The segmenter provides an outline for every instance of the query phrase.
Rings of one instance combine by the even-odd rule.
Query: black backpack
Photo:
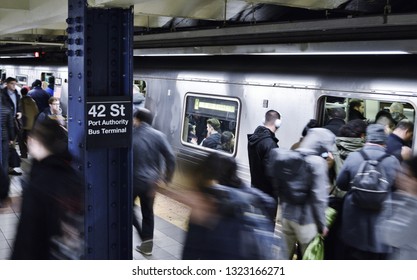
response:
[[[351,188],[350,192],[351,194],[353,203],[364,209],[377,210],[381,209],[383,202],[387,199],[390,189],[390,184],[387,178],[385,171],[380,164],[386,158],[391,156],[386,153],[377,159],[375,160],[370,159],[364,151],[360,150],[359,152],[364,159],[352,181],[350,182]]]
[[[274,186],[278,186],[278,193],[280,198],[287,202],[294,204],[305,204],[310,194],[311,186],[311,171],[310,166],[305,159],[306,156],[297,150],[273,149],[271,153],[272,166],[270,173],[273,179]]]

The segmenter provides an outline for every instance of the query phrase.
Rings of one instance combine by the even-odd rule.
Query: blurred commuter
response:
[[[211,118],[207,120],[207,126],[206,124],[207,130],[207,137],[202,141],[201,145],[208,148],[215,149],[216,149],[218,145],[221,145],[221,136],[220,123],[218,119],[214,118]]]
[[[22,124],[21,137],[21,141],[19,141],[20,154],[22,158],[27,158],[27,140],[28,134],[33,127],[36,118],[39,112],[35,101],[31,97],[27,95],[29,90],[25,87],[21,89],[22,98],[20,100],[20,107],[22,111]]]
[[[393,119],[394,119],[396,123],[399,123],[401,120],[406,119],[407,119],[405,115],[404,114],[404,108],[402,104],[398,102],[393,102],[390,106],[389,110]]]
[[[349,103],[349,108],[348,121],[350,121],[356,119],[366,120],[366,119],[363,114],[364,114],[365,109],[363,100],[356,99],[352,99]]]
[[[39,80],[35,80],[32,84],[32,88],[28,93],[28,95],[34,99],[38,107],[38,112],[43,112],[47,107],[48,109],[48,101],[50,97],[50,95],[41,87],[43,83]]]
[[[333,108],[329,110],[329,118],[330,118],[325,125],[324,128],[328,129],[333,132],[336,136],[340,136],[340,132],[339,131],[342,126],[346,124],[345,122],[346,114],[345,110],[342,108]]]
[[[390,250],[389,246],[385,245],[382,240],[381,232],[377,230],[377,225],[382,216],[382,207],[375,205],[374,201],[379,199],[380,195],[386,194],[389,197],[393,187],[395,178],[400,166],[399,162],[395,157],[388,154],[385,148],[386,139],[387,137],[384,126],[379,124],[372,124],[367,127],[366,136],[366,142],[363,148],[359,151],[350,153],[338,175],[336,183],[341,190],[349,192],[344,197],[340,237],[346,246],[346,254],[345,258],[361,260],[370,259],[385,259]],[[363,167],[366,160],[365,155],[376,164],[381,171],[373,172],[373,174],[381,174],[382,178],[377,181],[376,185],[369,186],[375,176],[371,176],[363,169],[359,174],[359,169]],[[367,177],[369,190],[375,189],[378,191],[362,191],[365,185],[358,186],[354,185],[357,178],[361,178],[363,174]],[[360,204],[364,200],[369,202]],[[359,196],[364,199],[359,200]]]
[[[39,113],[37,120],[37,122],[39,121],[43,121],[44,119],[49,118],[53,119],[59,122],[61,126],[66,127],[66,121],[64,117],[62,115],[62,111],[60,107],[60,102],[59,98],[55,97],[50,97],[48,101],[48,105],[49,105],[44,111]]]
[[[392,199],[387,201],[385,206],[388,211],[382,220],[381,225],[382,238],[384,243],[393,248],[393,251],[388,256],[389,259],[404,260],[417,260],[417,244],[416,240],[417,234],[417,156],[411,159],[403,162],[402,167],[397,176],[395,184],[397,189],[392,195]]]
[[[281,116],[276,110],[268,110],[265,114],[263,125],[258,126],[255,130],[253,134],[248,134],[248,151],[249,163],[251,178],[251,185],[274,198],[276,201],[276,213],[278,206],[276,189],[274,190],[271,179],[267,174],[267,169],[270,163],[269,155],[271,150],[278,147],[278,140],[275,135],[281,125]],[[275,222],[275,217],[273,217],[273,222]]]
[[[247,187],[237,175],[237,165],[234,158],[213,152],[204,159],[193,173],[194,179],[195,191],[184,194],[180,200],[191,208],[188,230],[181,259],[194,260],[259,259],[272,258],[270,251],[273,244],[272,239],[272,229],[270,229],[270,217],[265,217],[274,207],[275,202],[271,197],[254,188]],[[245,221],[245,214],[253,208],[265,208],[265,212],[258,212],[257,216],[246,215],[249,220]],[[254,231],[263,232],[264,240],[256,235]],[[252,222],[250,227],[246,221]],[[262,244],[259,248],[256,244]]]
[[[74,169],[70,166],[71,157],[67,148],[68,142],[67,132],[54,120],[47,119],[35,125],[28,138],[28,149],[33,161],[27,186],[23,189],[21,211],[19,222],[12,252],[11,259],[32,260],[63,259],[81,259],[84,251],[83,244],[83,192],[82,181]]]
[[[288,250],[290,251],[289,257],[292,258],[297,243],[300,248],[301,254],[303,255],[308,245],[314,238],[319,233],[325,236],[327,232],[325,212],[328,204],[328,193],[327,191],[330,186],[328,174],[328,164],[321,154],[325,153],[330,154],[335,142],[335,135],[327,129],[321,128],[310,128],[300,145],[301,146],[295,150],[306,156],[304,158],[309,170],[303,172],[311,172],[311,181],[303,182],[299,182],[299,184],[309,185],[309,191],[306,202],[301,204],[295,203],[283,195],[285,194],[280,195],[280,202],[282,210],[282,231],[284,234]],[[278,192],[280,192],[279,185],[278,181]],[[301,187],[296,188],[301,190]]]
[[[403,119],[398,123],[392,133],[388,137],[386,144],[387,152],[395,156],[400,162],[404,160],[410,159],[412,155],[412,151],[409,145],[413,138],[414,124],[407,119]]]
[[[133,221],[133,225],[136,229],[142,241],[141,245],[136,246],[136,250],[145,255],[151,255],[153,247],[154,221],[154,214],[153,209],[156,187],[160,182],[169,183],[172,179],[175,168],[175,156],[164,134],[151,127],[153,117],[150,111],[144,108],[140,108],[135,112],[133,123],[134,127],[133,132],[133,173],[134,171],[133,181],[134,185],[133,190],[133,201],[139,196],[142,215],[142,226],[134,214]],[[165,169],[161,168],[165,165]]]

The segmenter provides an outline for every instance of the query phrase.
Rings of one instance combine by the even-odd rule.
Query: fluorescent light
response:
[[[248,54],[255,55],[394,55],[405,54],[409,54],[408,52],[402,51],[324,51],[322,52],[280,52],[258,53],[250,53]]]

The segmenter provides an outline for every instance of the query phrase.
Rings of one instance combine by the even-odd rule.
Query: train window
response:
[[[28,83],[28,76],[26,75],[16,75],[17,84],[21,85],[19,86],[27,85]]]
[[[134,111],[138,109],[139,108],[144,107],[145,103],[146,89],[146,82],[142,80],[134,80],[133,89],[133,107]]]
[[[0,79],[1,81],[5,81],[6,79],[6,70],[4,69],[0,69],[0,76],[1,74]]]
[[[363,99],[326,96],[320,100],[319,104],[323,104],[319,109],[320,120],[319,121],[323,126],[327,125],[334,128],[337,121],[331,119],[343,119],[345,123],[355,119],[362,119],[368,124],[377,122],[385,125],[387,132],[392,132],[398,122],[403,119],[407,119],[414,123],[415,121],[415,109],[411,103],[401,101],[391,100]],[[333,131],[336,133],[339,131]]]
[[[183,144],[203,149],[213,149],[232,154],[235,154],[237,139],[234,138],[237,136],[238,118],[240,111],[240,102],[237,98],[233,98],[216,96],[211,96],[200,94],[188,93],[185,98],[185,108],[182,135],[182,142]]]
[[[46,81],[46,82],[48,81],[50,76],[54,76],[53,73],[46,72],[42,72],[41,75],[41,81]]]
[[[146,95],[146,82],[143,80],[134,80],[134,87],[137,88],[140,93],[145,97]]]

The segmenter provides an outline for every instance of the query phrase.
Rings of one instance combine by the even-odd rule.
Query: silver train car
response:
[[[280,147],[287,148],[299,141],[303,129],[310,119],[315,119],[323,126],[328,118],[327,113],[329,109],[337,107],[348,108],[349,103],[353,98],[363,100],[365,105],[365,116],[369,122],[373,122],[377,113],[381,110],[387,110],[393,102],[400,102],[404,107],[404,114],[414,122],[417,105],[417,57],[413,55],[307,55],[303,56],[259,55],[231,56],[171,56],[161,57],[143,56],[134,58],[134,100],[139,100],[136,105],[148,107],[155,114],[153,126],[165,133],[177,154],[179,175],[189,166],[195,164],[210,150],[200,145],[204,138],[207,118],[215,118],[219,120],[222,132],[229,131],[234,135],[234,147],[228,151],[218,151],[236,158],[239,165],[239,174],[245,181],[250,182],[247,149],[247,135],[252,133],[261,122],[266,111],[272,109],[279,111],[282,116],[282,124],[276,134]],[[8,76],[27,77],[27,83],[51,73],[61,81],[61,102],[66,110],[67,86],[67,68],[63,66],[16,66],[0,64],[0,70]],[[186,184],[181,176],[175,176],[175,183],[179,186]],[[413,153],[417,152],[413,140]]]
[[[194,130],[195,120],[190,127],[191,118],[196,115],[203,119],[216,118],[220,120],[222,131],[229,130],[235,135],[235,145],[230,155],[235,157],[239,165],[240,176],[249,183],[250,178],[247,149],[247,135],[252,133],[261,122],[266,111],[272,109],[279,111],[282,116],[282,124],[276,134],[281,148],[289,148],[300,139],[302,131],[310,119],[316,119],[323,126],[328,118],[327,113],[330,108],[341,107],[348,111],[348,104],[353,99],[363,100],[365,105],[365,116],[370,123],[374,121],[376,114],[381,110],[387,110],[393,102],[401,102],[404,107],[404,114],[414,122],[417,102],[417,69],[413,66],[416,62],[416,56],[387,55],[383,56],[335,56],[236,56],[140,57],[135,62],[135,78],[146,84],[146,106],[155,113],[154,126],[166,134],[177,153],[179,163],[195,163],[208,149],[189,142],[189,129]],[[205,122],[196,125],[205,129]]]

